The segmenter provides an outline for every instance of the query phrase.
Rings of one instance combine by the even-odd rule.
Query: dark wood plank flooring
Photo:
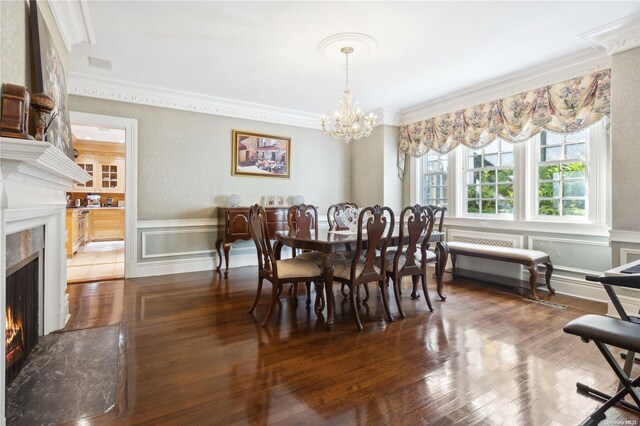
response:
[[[508,289],[445,277],[447,301],[441,302],[432,290],[435,311],[430,314],[423,299],[411,301],[408,281],[404,286],[403,305],[407,318],[386,324],[378,288],[371,287],[371,301],[360,310],[366,331],[357,332],[348,303],[343,301],[336,284],[336,322],[333,331],[327,332],[322,321],[305,309],[303,287],[297,308],[283,292],[282,305],[267,329],[259,325],[267,308],[270,289],[268,284],[254,316],[247,313],[256,291],[256,267],[231,269],[228,281],[213,272],[206,272],[125,280],[121,332],[126,344],[126,383],[120,383],[119,397],[127,399],[125,410],[88,420],[90,424],[346,424],[478,424],[569,425],[578,424],[601,403],[577,393],[574,384],[578,380],[610,393],[618,385],[596,348],[562,332],[563,325],[586,312],[603,313],[606,305],[563,296],[547,296],[553,301],[572,305],[563,310],[528,302]],[[69,292],[76,324],[98,324],[102,312],[109,323],[117,316],[118,306],[91,309],[91,304],[104,305],[110,294],[114,305],[119,302],[118,287],[108,283],[96,285],[96,298],[87,297],[89,289]],[[634,414],[615,408],[610,410],[607,421],[639,420]],[[397,313],[392,295],[391,312]]]
[[[70,301],[69,312],[70,310],[70,318],[63,331],[67,331],[106,326],[120,323],[122,316],[124,292],[124,280],[118,280],[116,281],[106,281],[90,283],[68,285],[68,290]]]

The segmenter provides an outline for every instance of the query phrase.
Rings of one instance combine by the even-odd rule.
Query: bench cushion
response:
[[[640,352],[640,325],[605,316],[589,314],[580,317],[568,323],[563,330],[567,333],[612,345],[613,346],[635,352]]]
[[[458,242],[446,242],[450,252],[454,252],[454,254],[471,255],[477,255],[492,256],[525,261],[547,261],[549,258],[548,254],[542,251],[504,247],[470,243]]]

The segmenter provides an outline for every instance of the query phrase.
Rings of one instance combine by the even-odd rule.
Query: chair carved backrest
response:
[[[317,208],[312,205],[301,204],[299,205],[291,206],[288,211],[288,225],[290,230],[295,231],[300,235],[305,233],[310,235],[310,231],[314,230],[317,236],[318,230],[318,215]]]
[[[416,263],[415,255],[419,247],[422,259],[426,261],[426,252],[434,224],[434,214],[431,208],[427,206],[414,205],[404,208],[401,213],[399,235],[399,245],[394,258],[394,266],[396,269],[400,258],[404,253],[405,261],[403,269],[408,269],[412,267],[420,267]],[[403,244],[404,238],[408,233],[408,240],[407,245]],[[418,242],[422,236],[423,239],[419,246]]]
[[[434,220],[439,214],[438,222],[438,226],[437,230],[438,232],[442,232],[443,231],[443,227],[445,214],[447,210],[446,206],[427,205],[433,212]]]
[[[362,282],[384,279],[385,269],[384,258],[387,248],[392,236],[395,224],[395,217],[393,211],[388,207],[382,207],[377,205],[362,209],[358,219],[357,247],[356,252],[363,253],[363,231],[367,232],[367,248],[364,254],[364,268],[359,277],[356,277],[356,269],[361,257],[354,256],[351,267],[351,277],[356,278],[363,278]],[[378,255],[376,251],[379,247],[383,261],[381,272],[376,272],[376,259]]]
[[[249,230],[257,250],[259,272],[264,270],[272,272],[277,277],[277,270],[275,256],[272,249],[267,227],[267,218],[265,208],[255,203],[249,210]]]
[[[358,208],[357,204],[348,202],[332,204],[327,211],[327,219],[329,226],[329,230],[349,230],[348,222],[344,219],[349,215],[357,210]]]

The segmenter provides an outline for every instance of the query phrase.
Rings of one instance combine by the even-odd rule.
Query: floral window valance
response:
[[[480,148],[490,143],[497,137],[513,142],[520,142],[528,139],[544,129],[559,133],[572,133],[580,130],[597,121],[610,112],[610,68],[598,72],[493,101],[400,127],[398,166],[400,179],[403,179],[405,158],[407,154],[413,157],[419,157],[432,150],[442,153],[447,153],[462,144],[472,148]]]

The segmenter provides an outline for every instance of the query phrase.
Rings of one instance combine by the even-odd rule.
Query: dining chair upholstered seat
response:
[[[318,266],[321,267],[323,263],[323,255],[321,252],[313,251],[305,252],[299,254],[294,258],[304,260],[313,263]],[[342,260],[346,258],[343,253],[336,253],[334,257],[338,260]]]
[[[396,250],[388,250],[386,256],[386,272],[393,272],[393,264]],[[437,257],[435,253],[431,251],[426,251],[426,257],[427,263],[431,263],[437,261]],[[406,261],[406,253],[401,253],[398,263],[399,268],[403,267]],[[415,257],[418,262],[422,261],[420,253],[416,251]]]
[[[334,278],[338,278],[348,280],[351,273],[351,269],[352,261],[346,260],[341,261],[339,260],[334,263]],[[356,266],[356,276],[360,275],[364,269],[365,263],[360,261]],[[380,269],[378,266],[374,266],[376,273],[380,273]]]
[[[278,277],[282,279],[297,277],[302,278],[308,277],[309,278],[318,277],[321,273],[319,266],[311,262],[299,258],[299,256],[291,259],[278,260],[277,262]]]

